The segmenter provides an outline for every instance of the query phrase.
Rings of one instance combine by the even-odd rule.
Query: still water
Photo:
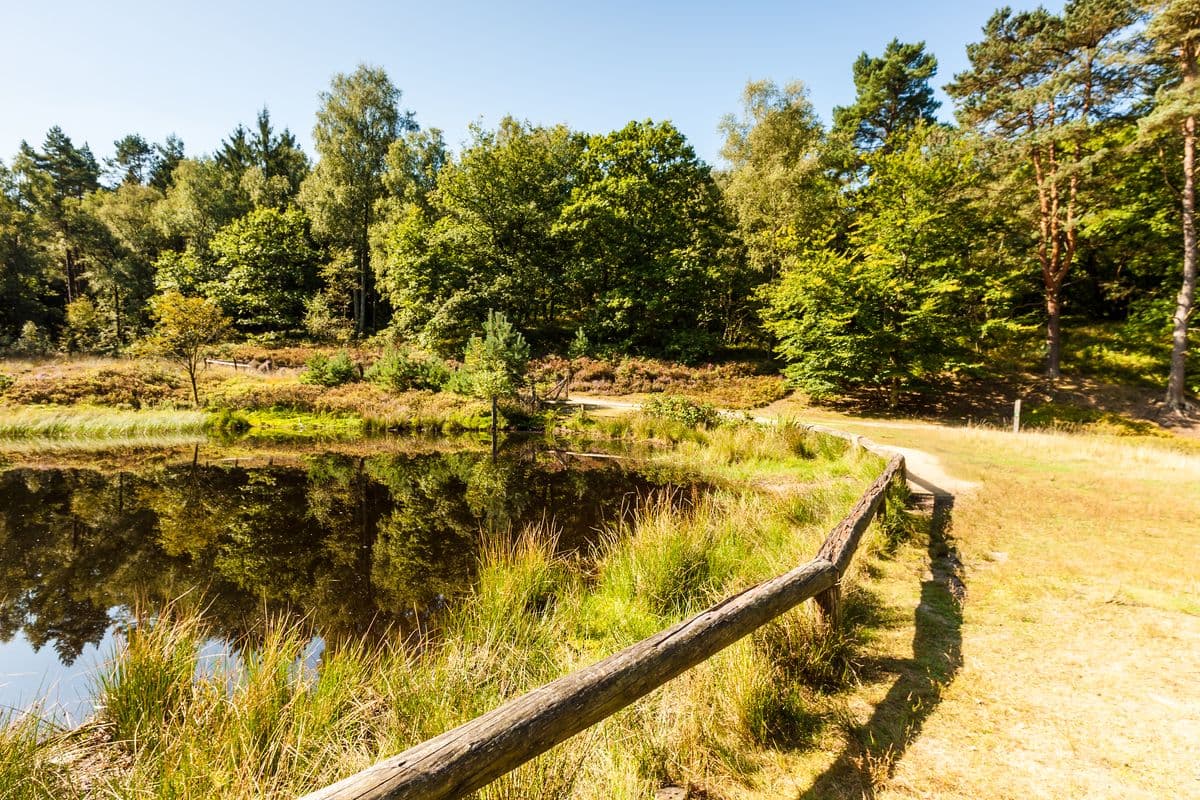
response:
[[[214,642],[237,640],[255,630],[267,614],[303,616],[326,641],[401,629],[435,612],[470,587],[481,540],[487,536],[512,536],[533,524],[557,533],[559,550],[586,553],[610,523],[659,492],[685,498],[701,489],[676,477],[637,468],[632,460],[572,456],[531,442],[515,442],[495,458],[476,449],[448,450],[444,444],[415,452],[411,443],[372,447],[366,452],[316,450],[230,453],[207,445],[128,461],[19,463],[0,470],[0,708],[21,708],[40,698],[71,719],[87,713],[92,676],[112,649],[112,632],[141,612],[183,596],[201,597]]]

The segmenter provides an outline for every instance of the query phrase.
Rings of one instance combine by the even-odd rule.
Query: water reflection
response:
[[[422,453],[378,452],[367,455],[323,452],[285,459],[223,460],[197,451],[193,458],[138,469],[14,468],[0,473],[0,642],[23,636],[35,649],[50,647],[67,666],[135,607],[148,608],[185,595],[203,595],[213,635],[232,641],[250,634],[267,614],[304,614],[320,635],[332,641],[405,620],[464,590],[470,583],[482,530],[500,535],[545,520],[561,531],[560,549],[581,549],[597,535],[597,527],[640,498],[669,485],[663,477],[644,474],[611,460],[569,459],[527,444],[503,451],[497,461],[481,452]]]

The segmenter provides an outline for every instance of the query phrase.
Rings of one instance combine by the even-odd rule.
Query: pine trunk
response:
[[[1061,377],[1061,308],[1058,287],[1047,287],[1046,292],[1047,326],[1046,333],[1047,377],[1053,380]]]
[[[1166,400],[1168,410],[1183,410],[1186,406],[1185,385],[1188,324],[1194,295],[1197,275],[1197,245],[1194,215],[1195,209],[1195,189],[1194,185],[1196,121],[1194,116],[1189,116],[1183,125],[1184,141],[1182,209],[1184,242],[1183,281],[1173,319],[1173,348]]]

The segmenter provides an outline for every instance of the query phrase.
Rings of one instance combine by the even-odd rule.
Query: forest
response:
[[[157,143],[131,132],[100,154],[56,126],[0,164],[0,347],[15,355],[64,353],[135,354],[153,330],[155,304],[178,294],[218,310],[238,338],[265,344],[387,342],[439,357],[456,357],[490,311],[502,313],[539,354],[646,355],[697,364],[743,350],[773,353],[791,383],[818,398],[869,385],[891,393],[980,370],[1015,343],[1036,350],[1048,379],[1063,373],[1063,341],[1074,325],[1106,323],[1121,341],[1158,352],[1165,409],[1182,410],[1200,383],[1185,361],[1196,274],[1194,175],[1200,9],[1193,0],[1071,0],[1061,12],[996,10],[968,50],[970,67],[945,83],[956,123],[938,121],[938,61],[922,42],[891,41],[850,64],[857,96],[824,123],[800,82],[751,81],[736,110],[723,118],[722,164],[707,165],[671,121],[635,120],[616,131],[590,132],[508,116],[493,129],[477,125],[457,150],[402,103],[402,92],[382,69],[366,65],[334,77],[320,96],[310,156],[264,107],[253,122],[235,124],[213,154],[191,153],[176,136]]]

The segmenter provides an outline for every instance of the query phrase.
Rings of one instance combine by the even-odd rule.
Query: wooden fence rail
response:
[[[544,685],[462,725],[302,798],[308,800],[452,800],[465,796],[632,703],[808,599],[816,599],[826,614],[837,618],[839,584],[869,523],[878,511],[891,484],[906,477],[903,456],[895,455],[848,515],[832,531],[813,560],[789,572],[759,584],[603,660]],[[842,435],[875,452],[880,452],[864,439]]]

